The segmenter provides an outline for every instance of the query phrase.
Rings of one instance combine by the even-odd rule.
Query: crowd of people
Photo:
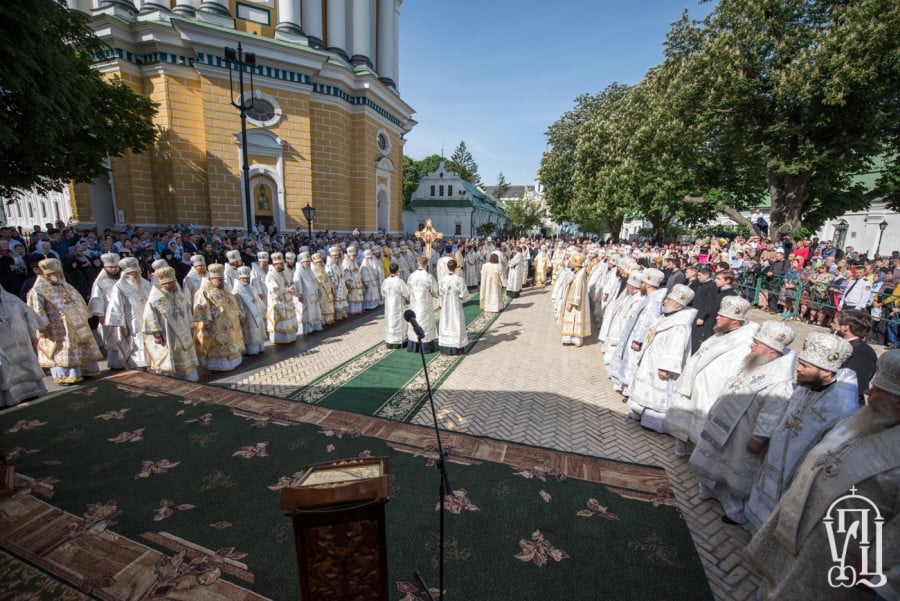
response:
[[[900,257],[864,259],[846,248],[840,257],[829,242],[754,239],[700,240],[680,246],[529,239],[442,240],[431,243],[379,234],[338,236],[320,231],[315,237],[200,233],[177,227],[151,236],[138,229],[116,235],[36,228],[29,243],[6,227],[0,234],[0,260],[7,275],[0,296],[0,331],[9,342],[2,348],[0,402],[8,406],[44,393],[44,367],[58,384],[67,385],[97,374],[104,351],[110,369],[133,368],[196,381],[199,369],[228,372],[269,344],[287,344],[345,318],[384,306],[385,345],[414,352],[461,354],[468,344],[463,303],[477,287],[482,311],[498,312],[527,285],[551,288],[551,301],[562,344],[580,347],[597,332],[599,355],[615,390],[621,392],[628,416],[650,430],[676,438],[675,452],[688,458],[702,497],[720,502],[726,523],[745,526],[754,536],[748,551],[756,569],[766,578],[770,598],[790,598],[795,590],[822,590],[823,575],[809,575],[805,542],[818,540],[807,527],[826,505],[820,496],[807,503],[811,490],[834,490],[820,475],[826,452],[830,478],[854,457],[865,464],[866,452],[885,455],[878,469],[848,467],[849,476],[838,481],[864,491],[891,517],[885,534],[894,554],[900,544],[896,492],[900,476],[895,425],[900,414],[900,351],[886,353],[879,361],[867,340],[879,315],[890,324],[900,309]],[[790,349],[796,335],[787,318],[798,307],[788,305],[793,297],[811,321],[831,328],[808,334],[799,353]],[[827,304],[819,296],[785,293],[791,283],[827,281]],[[759,324],[748,319],[754,302],[774,317]],[[18,268],[22,256],[30,277],[11,282],[7,272]],[[761,280],[781,277],[781,290],[758,285]],[[895,564],[887,577],[893,587],[900,577]],[[757,278],[753,289],[742,285],[749,273]],[[765,558],[780,554],[776,569]]]
[[[748,320],[753,298],[744,298],[738,286],[740,265],[716,260],[714,249],[701,263],[692,252],[661,254],[656,250],[625,245],[582,244],[565,247],[560,242],[550,255],[552,298],[564,343],[590,336],[595,326],[608,376],[627,404],[629,417],[648,429],[675,438],[675,454],[685,456],[698,483],[700,499],[717,501],[724,511],[723,522],[745,527],[753,536],[747,551],[755,570],[765,579],[762,599],[806,598],[817,593],[834,593],[827,574],[832,558],[823,529],[813,531],[833,501],[849,490],[860,491],[881,510],[886,524],[880,541],[892,567],[875,566],[865,545],[850,548],[844,563],[857,571],[837,579],[872,593],[874,587],[891,599],[900,583],[900,522],[897,491],[900,484],[900,430],[893,428],[900,417],[900,351],[888,351],[880,360],[866,340],[873,327],[872,308],[877,304],[873,282],[898,279],[897,274],[884,274],[881,260],[854,264],[831,316],[832,331],[815,331],[806,337],[799,353],[789,348],[796,335],[784,315],[758,323]],[[575,340],[565,324],[588,324]]]

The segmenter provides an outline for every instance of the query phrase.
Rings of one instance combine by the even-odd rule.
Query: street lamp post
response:
[[[884,232],[888,226],[888,222],[883,218],[878,224],[880,232],[879,233],[878,244],[875,251],[880,257],[880,247],[882,240]]]
[[[229,80],[231,104],[239,110],[241,121],[241,129],[243,184],[247,226],[248,235],[253,233],[252,212],[247,141],[246,119],[247,111],[254,107],[253,72],[256,66],[256,53],[244,53],[239,41],[237,49],[226,47],[224,51],[226,61],[229,67]],[[249,67],[250,79],[250,96],[248,101],[244,97],[244,67]],[[237,100],[235,101],[232,71],[232,66],[237,66],[239,75]]]
[[[308,235],[309,243],[312,244],[311,226],[315,213],[316,209],[308,203],[301,209],[308,224]]]

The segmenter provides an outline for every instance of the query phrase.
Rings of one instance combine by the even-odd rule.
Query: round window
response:
[[[382,153],[387,154],[390,150],[390,140],[386,133],[382,132],[379,132],[376,139],[377,145],[379,149]]]
[[[268,101],[261,98],[254,98],[252,107],[246,110],[246,117],[252,120],[263,123],[270,122],[276,118],[276,108]]]

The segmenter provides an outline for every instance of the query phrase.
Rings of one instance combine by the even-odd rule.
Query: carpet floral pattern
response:
[[[291,521],[279,512],[279,490],[294,483],[306,465],[339,458],[376,456],[388,458],[392,492],[387,506],[389,567],[392,599],[411,601],[428,598],[413,576],[416,570],[436,583],[438,484],[432,433],[421,427],[276,399],[269,399],[137,373],[125,373],[0,415],[0,429],[17,471],[15,495],[0,503],[0,546],[54,578],[48,584],[75,583],[82,592],[101,599],[284,599],[299,598]],[[442,502],[447,510],[446,599],[711,599],[711,594],[687,529],[665,489],[670,490],[663,470],[447,433],[452,491]]]

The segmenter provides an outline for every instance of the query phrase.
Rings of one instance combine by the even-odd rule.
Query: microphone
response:
[[[416,315],[414,311],[408,308],[403,314],[403,318],[410,324],[418,338],[420,339],[424,338],[425,334],[423,329],[416,319]]]

